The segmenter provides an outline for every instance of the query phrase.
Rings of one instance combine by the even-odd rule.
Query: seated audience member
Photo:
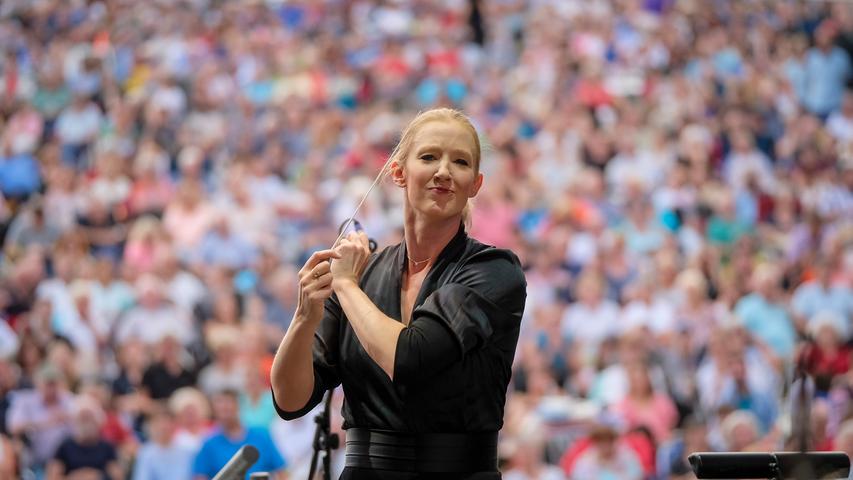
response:
[[[105,440],[100,431],[104,418],[104,413],[96,400],[87,396],[79,396],[75,402],[73,416],[73,433],[64,439],[57,449],[47,468],[47,480],[98,478],[107,478],[113,480],[119,480],[124,478],[124,473],[117,459],[117,453],[115,447]]]
[[[15,392],[7,416],[7,423],[10,434],[23,440],[29,445],[30,467],[37,471],[43,469],[58,447],[71,431],[71,420],[74,403],[73,394],[67,391],[64,378],[59,370],[51,364],[45,364],[36,373],[36,389]]]
[[[629,390],[627,395],[614,406],[614,413],[621,416],[629,428],[642,426],[649,429],[658,443],[668,439],[671,431],[678,421],[678,414],[674,402],[665,392],[655,391],[652,386],[647,365],[642,363],[635,363],[626,367],[629,381]]]
[[[576,460],[569,473],[569,478],[573,480],[608,480],[612,479],[629,480],[640,480],[644,478],[644,473],[640,462],[632,449],[618,441],[619,436],[616,430],[608,425],[596,425],[590,433],[591,447],[585,450]]]
[[[156,361],[150,365],[143,375],[142,384],[150,397],[155,400],[165,400],[181,387],[193,386],[195,382],[195,373],[186,365],[187,361],[180,343],[174,335],[166,335],[158,345],[158,356]]]
[[[194,449],[175,443],[176,424],[174,414],[163,405],[158,405],[149,416],[146,427],[149,440],[140,448],[135,464],[133,474],[133,480],[182,480],[190,478],[191,468],[195,453]]]
[[[192,472],[195,479],[200,480],[212,479],[242,446],[250,444],[257,448],[260,454],[258,461],[246,473],[261,472],[269,472],[273,479],[284,480],[286,463],[266,430],[244,427],[240,420],[239,413],[239,394],[232,390],[225,390],[215,394],[212,400],[216,426],[214,433],[205,440],[193,463]]]
[[[800,354],[808,372],[815,380],[818,393],[824,395],[831,387],[833,378],[847,372],[850,366],[851,348],[844,345],[842,331],[837,323],[835,314],[828,311],[818,313],[809,323],[808,330],[813,342],[805,344]]]
[[[186,447],[197,452],[203,441],[211,432],[213,426],[210,419],[210,405],[207,397],[200,391],[193,387],[185,387],[176,391],[169,399],[169,407],[175,418],[176,427],[175,440],[176,445]]]

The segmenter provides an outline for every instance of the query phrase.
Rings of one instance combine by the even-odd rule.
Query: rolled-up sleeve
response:
[[[305,406],[297,411],[289,412],[280,408],[273,393],[273,404],[278,415],[285,420],[291,420],[302,417],[310,411],[321,402],[326,391],[336,388],[341,383],[337,369],[339,357],[338,352],[338,340],[341,318],[341,308],[336,296],[332,295],[325,303],[324,316],[320,323],[314,336],[312,351],[313,361],[314,383],[312,394]]]
[[[465,355],[490,343],[501,349],[514,350],[526,297],[526,282],[518,260],[510,251],[498,249],[489,249],[471,257],[449,284],[443,285],[426,298],[423,304],[414,309],[409,327],[401,331],[396,348],[394,371],[394,382],[402,383],[434,375],[463,359]]]

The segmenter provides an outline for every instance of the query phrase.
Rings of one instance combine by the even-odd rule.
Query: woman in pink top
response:
[[[623,418],[629,428],[640,427],[646,427],[652,432],[658,444],[668,439],[678,420],[678,414],[674,403],[667,394],[653,391],[648,372],[648,366],[641,363],[636,363],[625,366],[628,378],[629,388],[628,394],[614,406],[614,412]]]
[[[185,181],[178,188],[177,194],[165,209],[163,220],[163,224],[179,251],[184,252],[189,251],[195,247],[214,222],[216,213],[204,197],[203,187],[196,181]]]

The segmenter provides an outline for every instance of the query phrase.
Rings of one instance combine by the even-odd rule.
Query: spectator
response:
[[[75,92],[71,104],[62,111],[56,120],[55,131],[62,148],[62,158],[63,162],[79,171],[88,166],[88,159],[89,149],[101,127],[102,114],[99,108],[82,92]]]
[[[576,288],[578,303],[572,304],[566,311],[561,321],[563,335],[588,349],[587,355],[594,355],[598,345],[608,337],[617,333],[618,306],[613,302],[604,297],[604,280],[595,272],[584,272],[577,281]]]
[[[247,428],[269,429],[270,425],[274,422],[277,416],[272,400],[271,395],[266,395],[269,391],[268,378],[265,371],[263,371],[259,368],[246,368],[245,391],[241,393],[239,398],[241,423]]]
[[[740,318],[743,324],[758,340],[767,344],[779,358],[791,358],[796,340],[796,335],[793,322],[781,301],[780,285],[781,281],[778,269],[768,264],[763,264],[756,267],[751,279],[753,283],[754,292],[742,298],[735,307],[735,312]]]
[[[250,444],[256,447],[261,454],[258,460],[246,473],[261,471],[269,472],[274,478],[281,479],[285,478],[285,462],[267,431],[247,428],[241,424],[238,412],[238,395],[236,391],[230,390],[225,390],[217,393],[213,396],[213,408],[217,426],[215,432],[205,440],[193,463],[192,471],[195,478],[200,479],[211,479],[243,445]]]
[[[11,435],[26,442],[30,453],[28,463],[23,466],[37,472],[43,471],[59,446],[72,430],[71,422],[74,410],[74,395],[67,391],[62,373],[54,366],[46,363],[39,370],[36,376],[36,389],[31,391],[19,391],[14,394],[7,416],[7,424]]]
[[[10,252],[19,252],[26,247],[33,245],[37,245],[47,249],[50,249],[58,239],[61,233],[58,228],[48,222],[45,216],[44,206],[40,200],[35,200],[27,210],[17,217],[15,221],[11,224],[5,241],[5,249]]]
[[[202,238],[197,250],[190,261],[196,265],[201,264],[228,268],[234,270],[250,266],[257,259],[257,249],[244,237],[242,232],[235,232],[229,225],[228,219],[222,214],[213,222],[212,226]]]
[[[829,312],[839,321],[837,325],[844,340],[850,337],[850,325],[853,320],[853,288],[840,282],[833,282],[833,274],[834,266],[829,264],[829,260],[821,257],[814,265],[814,278],[801,284],[794,292],[791,302],[791,306],[799,329],[804,332],[808,327],[807,322],[812,319],[817,318],[817,314],[824,311]]]
[[[192,365],[187,365],[188,361],[179,340],[175,336],[168,334],[158,344],[155,360],[144,373],[142,379],[142,384],[148,396],[154,400],[161,400],[169,398],[175,391],[183,387],[188,387],[195,384],[195,378]]]
[[[192,463],[195,452],[186,446],[176,444],[174,435],[176,430],[175,418],[168,408],[161,407],[155,408],[149,416],[146,424],[148,441],[140,449],[134,467],[132,480],[183,480],[190,477]]]
[[[0,270],[0,355],[15,355],[15,362],[0,363],[0,407],[20,410],[45,360],[62,372],[70,395],[97,393],[109,420],[103,435],[119,447],[121,462],[133,461],[135,441],[156,405],[144,392],[161,360],[153,357],[166,337],[178,338],[185,365],[209,366],[204,379],[175,391],[176,444],[198,449],[210,426],[207,399],[196,388],[239,387],[245,421],[264,428],[269,414],[256,368],[263,372],[296,307],[296,271],[310,252],[331,245],[339,223],[353,211],[395,144],[394,131],[417,111],[446,103],[461,108],[477,126],[484,149],[483,169],[494,187],[473,210],[473,237],[513,248],[525,267],[529,291],[503,436],[519,447],[510,469],[546,475],[560,449],[584,446],[583,420],[627,400],[631,365],[647,365],[651,392],[666,392],[681,414],[700,414],[713,448],[723,448],[720,425],[731,410],[749,411],[758,418],[758,446],[789,441],[772,428],[785,393],[783,378],[802,353],[809,358],[820,383],[815,395],[827,395],[826,435],[834,434],[848,413],[853,375],[843,367],[851,317],[853,166],[850,54],[853,50],[853,6],[845,2],[704,2],[701,9],[672,1],[454,2],[256,2],[137,2],[132,9],[115,0],[96,2],[0,2],[0,36],[8,46],[0,56]],[[356,216],[381,247],[399,242],[399,190],[380,180]],[[272,423],[294,466],[310,452],[314,423]],[[544,428],[545,458],[525,440],[521,420],[531,416],[578,427]],[[624,438],[648,475],[655,446],[637,430]],[[240,345],[208,349],[204,342],[216,327],[239,328]],[[680,438],[678,429],[651,426],[655,437]],[[766,277],[764,263],[776,270],[767,288],[749,279]],[[26,476],[32,462],[26,449],[15,461]],[[109,396],[91,385],[96,377],[113,386]],[[833,336],[827,314],[842,326]],[[669,469],[676,479],[684,462]]]
[[[178,339],[182,345],[187,345],[194,337],[191,321],[187,313],[169,302],[165,297],[164,286],[160,279],[151,274],[140,276],[136,283],[136,289],[139,300],[137,305],[128,311],[119,322],[116,333],[116,340],[122,343],[132,338],[139,338],[150,347],[159,343],[166,337],[171,335]]]
[[[247,374],[247,368],[239,354],[238,343],[240,334],[240,330],[234,326],[222,325],[208,329],[207,342],[213,354],[213,362],[201,370],[198,380],[201,390],[209,395],[221,390],[234,390],[238,392],[244,390]]]
[[[630,480],[634,479],[638,480],[644,478],[642,468],[636,456],[631,449],[618,442],[618,434],[611,426],[599,425],[590,432],[590,437],[593,445],[578,458],[568,476],[573,480],[589,479],[591,480],[615,478]]]
[[[678,421],[678,413],[672,400],[664,392],[655,392],[652,387],[647,366],[641,363],[627,365],[627,371],[629,386],[627,395],[614,406],[614,413],[620,416],[629,428],[642,426],[648,428],[652,433],[657,443],[661,443],[669,439],[670,433]]]
[[[183,387],[172,394],[169,400],[169,408],[176,420],[177,427],[174,441],[176,446],[185,447],[194,452],[198,451],[203,441],[211,431],[210,414],[210,406],[207,397],[194,387]]]
[[[108,478],[112,480],[118,480],[124,478],[124,473],[121,466],[118,462],[115,448],[103,439],[99,431],[104,421],[104,413],[95,399],[85,396],[80,396],[76,400],[73,410],[73,434],[65,438],[58,447],[47,469],[47,480],[53,480],[92,477]]]
[[[761,431],[758,420],[751,412],[743,410],[737,410],[728,414],[723,421],[721,425],[722,436],[725,442],[725,449],[734,452],[742,452],[749,451],[750,447],[761,439]]]
[[[842,49],[834,45],[834,40],[838,32],[838,26],[835,21],[828,19],[822,22],[814,32],[814,46],[807,51],[805,64],[807,75],[806,80],[805,95],[801,100],[808,110],[824,119],[834,110],[840,106],[845,85],[851,73],[851,66],[849,58]]]
[[[808,373],[814,378],[818,394],[827,394],[832,384],[833,377],[845,374],[850,367],[850,361],[851,349],[846,346],[839,326],[840,322],[830,313],[822,313],[810,322],[808,332],[814,343],[806,344],[800,354]]]

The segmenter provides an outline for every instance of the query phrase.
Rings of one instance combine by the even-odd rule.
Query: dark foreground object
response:
[[[849,473],[850,461],[847,455],[841,452],[813,452],[806,453],[786,452],[764,453],[692,453],[688,459],[698,479],[779,479],[814,480],[827,478],[838,479],[846,479]]]

